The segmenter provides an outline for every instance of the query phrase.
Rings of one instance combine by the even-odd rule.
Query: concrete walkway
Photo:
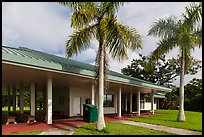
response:
[[[114,121],[117,122],[125,124],[133,125],[147,128],[155,130],[158,130],[167,132],[176,134],[181,135],[202,135],[202,132],[192,131],[183,129],[175,128],[164,126],[157,125],[144,123],[140,122],[136,122],[124,120],[120,120],[118,121]]]
[[[75,131],[71,128],[67,129],[66,130],[64,129],[53,129],[41,132],[39,135],[72,135],[74,132]]]

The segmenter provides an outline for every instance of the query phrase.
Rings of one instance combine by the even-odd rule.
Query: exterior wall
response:
[[[145,108],[142,110],[151,110],[151,102],[145,102]],[[156,110],[156,104],[154,104],[154,110]]]
[[[69,89],[67,88],[56,88],[54,89],[53,90],[53,114],[55,110],[56,111],[64,111],[64,114],[67,115],[68,115],[68,107],[69,109],[68,103],[69,105],[68,101],[68,97]],[[62,100],[63,97],[64,99],[64,103],[62,104],[60,104],[60,99]]]
[[[70,87],[70,89],[66,88],[54,89],[53,92],[53,112],[56,111],[64,111],[65,115],[73,116],[77,116],[74,112],[75,107],[76,107],[74,103],[74,99],[75,97],[79,97],[80,99],[80,115],[83,115],[83,104],[85,104],[85,99],[91,99],[91,85],[90,88]],[[115,92],[109,92],[114,95],[114,103],[113,107],[104,107],[104,114],[110,114],[117,113],[117,93]],[[151,110],[151,102],[150,98],[145,98],[144,109],[140,109],[143,110]],[[59,104],[59,100],[60,96],[64,96],[64,104]],[[97,106],[98,102],[97,93],[96,95],[95,93],[95,103]],[[156,111],[157,100],[155,97],[156,102],[155,100],[154,104],[154,108]],[[126,99],[129,101],[129,98]]]
[[[151,110],[151,102],[150,98],[145,98],[144,109],[140,109],[143,110]],[[153,106],[155,111],[156,109],[156,104],[157,106],[156,102],[158,101],[154,101],[154,105]],[[154,100],[157,100],[155,97]]]
[[[69,104],[70,102],[70,109],[69,116],[76,116],[74,113],[74,107],[76,107],[74,103],[74,98],[77,97],[81,98],[81,106],[80,104],[81,108],[81,115],[83,115],[83,104],[85,104],[85,99],[91,98],[90,94],[91,92],[91,85],[89,90],[89,88],[70,87],[69,98],[70,100]]]

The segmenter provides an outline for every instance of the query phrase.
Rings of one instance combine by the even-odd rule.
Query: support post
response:
[[[12,86],[9,86],[8,89],[8,112],[10,112],[10,95],[12,88]]]
[[[117,98],[118,102],[117,105],[118,103],[118,110],[117,108],[118,112],[117,114],[119,118],[120,116],[121,118],[121,88],[120,86],[118,93],[118,100]]]
[[[13,112],[16,112],[16,89],[17,88],[13,87],[13,94],[12,92],[13,96]]]
[[[132,92],[131,90],[130,97],[130,114],[132,111]]]
[[[92,84],[91,97],[91,105],[95,105],[94,99],[95,101],[95,95],[94,97],[95,93],[95,92],[94,88],[95,89],[94,85],[94,81]]]
[[[47,107],[47,93],[46,89],[42,88],[44,89],[43,92],[43,112],[46,113]]]
[[[140,91],[138,91],[137,94],[137,112],[139,116],[140,114]]]
[[[154,113],[154,91],[152,89],[151,94],[151,109],[153,115]]]
[[[49,77],[47,79],[47,114],[46,117],[47,115],[46,121],[47,119],[47,124],[52,124],[52,79],[53,78]]]
[[[125,110],[127,113],[127,95],[126,93],[125,100]]]
[[[24,94],[22,89],[20,90],[19,88],[20,100],[20,113],[23,113],[24,111],[24,102],[23,104],[24,98]]]
[[[35,83],[31,83],[31,85],[30,89],[31,87],[30,92],[30,97],[31,103],[30,110],[31,110],[30,114],[33,116],[35,116],[35,110],[36,112],[35,108],[36,110],[35,102],[36,104],[35,90]]]

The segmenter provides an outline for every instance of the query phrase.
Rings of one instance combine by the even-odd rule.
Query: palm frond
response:
[[[96,28],[97,24],[93,24],[95,25],[89,26],[87,27],[78,31],[75,31],[73,35],[70,36],[66,43],[66,55],[67,57],[71,57],[73,54],[77,54],[76,55],[89,46],[90,46],[90,41],[95,35]]]
[[[173,49],[174,48],[178,46],[179,46],[178,43],[178,38],[176,37],[171,37],[173,38],[168,38],[160,40],[158,44],[157,42],[158,47],[151,53],[151,57],[150,57],[152,61],[154,61],[158,59],[159,59],[160,56],[167,53]]]
[[[71,27],[72,27],[79,30],[80,29],[81,29],[88,26],[89,25],[94,21],[95,17],[95,16],[94,12],[89,12],[92,10],[85,11],[87,10],[81,10],[74,12],[71,18]]]
[[[193,39],[194,37],[193,42],[195,46],[199,46],[199,49],[202,45],[202,27],[201,29],[197,28],[192,35]]]
[[[100,10],[101,8],[101,16],[106,16],[104,15],[110,16],[115,15],[115,14],[118,10],[119,8],[125,4],[125,2],[101,2],[100,8],[101,6]]]
[[[113,58],[117,57],[120,60],[126,58],[127,58],[127,49],[129,48],[133,50],[139,49],[142,48],[141,42],[141,38],[140,36],[134,28],[130,28],[118,22],[115,17],[112,17],[108,18],[104,18],[101,22],[103,31],[105,32],[105,47],[109,48],[109,54],[110,52]]]
[[[186,7],[186,12],[182,14],[184,18],[184,20],[183,24],[186,25],[187,28],[191,30],[195,29],[194,28],[201,19],[202,17],[202,5],[194,3],[191,3],[190,5]]]
[[[67,6],[68,6],[74,9],[74,13],[72,14],[71,21],[71,27],[75,28],[76,29],[81,29],[88,26],[89,25],[93,22],[96,17],[98,13],[98,11],[97,6],[95,2],[60,2],[62,5]]]
[[[61,5],[66,6],[70,8],[72,8],[76,11],[81,8],[81,3],[79,2],[59,2]]]
[[[164,38],[172,37],[176,34],[177,34],[179,30],[178,31],[179,26],[178,25],[178,21],[175,20],[177,19],[170,17],[172,18],[164,19],[159,19],[158,21],[154,22],[154,23],[150,28],[148,32],[148,35],[156,36]]]
[[[73,9],[75,11],[77,11],[85,8],[96,7],[96,3],[92,2],[59,2],[61,5],[66,6]]]

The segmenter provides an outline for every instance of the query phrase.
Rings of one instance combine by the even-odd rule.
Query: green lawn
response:
[[[41,130],[34,130],[36,131],[26,132],[14,133],[4,134],[7,135],[37,135],[41,133],[43,131]]]
[[[185,112],[186,121],[184,122],[177,122],[176,119],[177,121],[178,110],[155,110],[155,114],[161,114],[161,115],[146,117],[142,117],[130,118],[127,120],[142,122],[155,124],[160,125],[185,129],[198,131],[202,131],[202,112],[198,112],[186,111]]]
[[[24,107],[24,112],[30,112],[30,108],[31,107],[28,106]],[[2,112],[5,112],[3,113],[8,112],[8,107],[6,106],[4,107],[2,107]],[[20,112],[20,107],[16,107],[16,111],[19,112]],[[13,110],[13,106],[10,107],[11,113]],[[39,110],[39,108],[36,109]]]
[[[105,129],[99,132],[100,131],[96,131],[96,125],[95,123],[91,124],[87,124],[80,127],[75,130],[74,135],[173,135],[173,134],[165,132],[153,130],[146,128],[131,125],[121,124],[123,123],[110,122],[106,122],[106,126]]]

